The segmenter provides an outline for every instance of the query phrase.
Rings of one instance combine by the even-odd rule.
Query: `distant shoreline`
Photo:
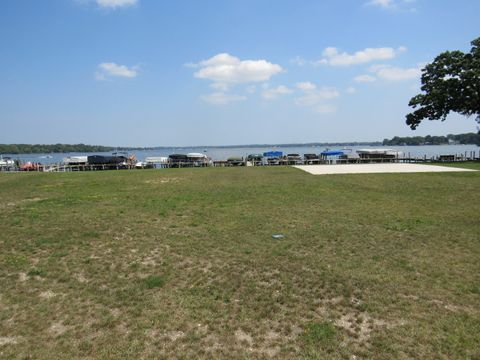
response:
[[[337,147],[360,146],[418,146],[441,145],[475,145],[480,146],[480,134],[476,133],[467,133],[463,134],[442,136],[408,137],[395,137],[390,140],[385,138],[383,141],[345,142],[320,142],[298,143],[260,144],[226,145],[165,146],[142,147],[105,146],[97,145],[75,144],[0,144],[0,154],[37,154],[60,153],[84,153],[107,152],[138,151],[173,149],[222,149],[243,148],[247,149],[252,148],[283,148],[306,147]]]

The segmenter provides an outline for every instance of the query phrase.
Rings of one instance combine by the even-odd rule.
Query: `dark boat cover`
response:
[[[124,162],[128,159],[127,158],[123,156],[106,156],[96,155],[92,155],[87,157],[87,160],[88,164],[95,165],[112,165],[119,164]]]

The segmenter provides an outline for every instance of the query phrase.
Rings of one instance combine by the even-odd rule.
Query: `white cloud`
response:
[[[393,10],[407,10],[411,12],[415,12],[417,10],[413,7],[409,7],[417,1],[415,0],[371,0],[367,2],[366,1],[365,5],[370,6],[376,6],[384,9]]]
[[[296,84],[296,87],[301,90],[305,91],[309,91],[314,90],[316,89],[316,85],[310,82],[300,82]]]
[[[372,82],[376,81],[376,78],[370,75],[366,74],[363,75],[355,76],[354,81],[361,83],[365,83]]]
[[[389,65],[378,65],[370,67],[370,71],[376,74],[378,78],[388,81],[399,81],[420,78],[422,65],[412,68],[402,68],[396,67]]]
[[[219,83],[242,83],[268,81],[270,77],[282,71],[283,70],[280,65],[274,64],[264,60],[242,60],[226,53],[222,53],[201,62],[195,65],[200,68],[194,75],[196,78],[207,79]]]
[[[268,100],[272,100],[278,97],[278,96],[283,95],[289,94],[293,92],[293,90],[283,85],[281,85],[275,88],[271,88],[265,89],[262,93],[263,98],[264,98]]]
[[[256,91],[257,90],[255,85],[250,85],[252,86],[248,86],[245,90],[246,92],[250,94],[254,94]]]
[[[106,62],[98,65],[97,70],[95,76],[97,80],[105,80],[109,77],[118,77],[133,78],[138,75],[138,67],[136,66],[130,68],[124,65],[119,65],[113,62]]]
[[[247,99],[247,97],[238,95],[227,94],[222,92],[216,92],[206,95],[202,96],[201,99],[206,102],[215,105],[226,105],[231,103],[243,101]]]
[[[96,2],[100,7],[109,8],[115,9],[115,8],[131,6],[137,4],[139,0],[96,0]]]
[[[335,88],[323,87],[324,88],[316,89],[304,90],[304,95],[301,96],[295,99],[295,103],[300,106],[314,106],[323,102],[334,99],[340,96],[340,93]]]
[[[378,6],[384,8],[390,8],[395,6],[395,4],[393,0],[372,0],[368,2],[367,1],[367,5]]]
[[[407,51],[406,47],[402,46],[396,49],[390,47],[370,48],[366,48],[351,54],[344,52],[340,52],[336,47],[329,47],[325,49],[323,53],[324,57],[314,64],[319,65],[326,64],[334,66],[345,66],[366,63],[379,60],[388,60],[393,58],[402,52]]]

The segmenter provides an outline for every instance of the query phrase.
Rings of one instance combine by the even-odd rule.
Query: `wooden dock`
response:
[[[293,159],[285,157],[279,158],[265,158],[262,160],[249,161],[245,160],[238,161],[218,160],[199,162],[194,162],[190,161],[186,162],[170,161],[160,166],[162,168],[184,168],[207,167],[255,166],[284,166],[307,165],[330,165],[353,164],[390,163],[442,163],[451,162],[456,163],[463,162],[480,161],[480,152],[473,151],[463,154],[444,154],[432,157],[422,156],[413,157],[408,154],[402,157],[372,157],[346,158],[324,158],[320,157],[316,158]],[[134,163],[124,164],[66,164],[62,163],[52,164],[48,164],[30,163],[30,165],[22,169],[21,165],[0,167],[0,171],[4,172],[15,171],[42,172],[71,172],[94,171],[117,170],[127,170],[152,168],[152,166],[138,167]]]

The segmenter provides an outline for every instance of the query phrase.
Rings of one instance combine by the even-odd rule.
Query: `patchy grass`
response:
[[[304,340],[308,343],[313,344],[318,344],[327,343],[332,340],[335,334],[335,327],[330,323],[316,323],[314,322],[307,325],[303,335]]]
[[[144,282],[147,288],[150,289],[158,287],[163,287],[165,284],[165,280],[163,277],[157,276],[153,276],[151,275],[144,279]]]
[[[480,173],[381,174],[313,176],[289,167],[262,168],[182,169],[51,174],[0,174],[1,199],[0,204],[0,358],[206,358],[285,358],[445,358],[474,358],[480,356],[480,299],[479,244]],[[273,239],[271,234],[285,234],[283,239]],[[479,164],[467,164],[471,168],[480,169]]]

